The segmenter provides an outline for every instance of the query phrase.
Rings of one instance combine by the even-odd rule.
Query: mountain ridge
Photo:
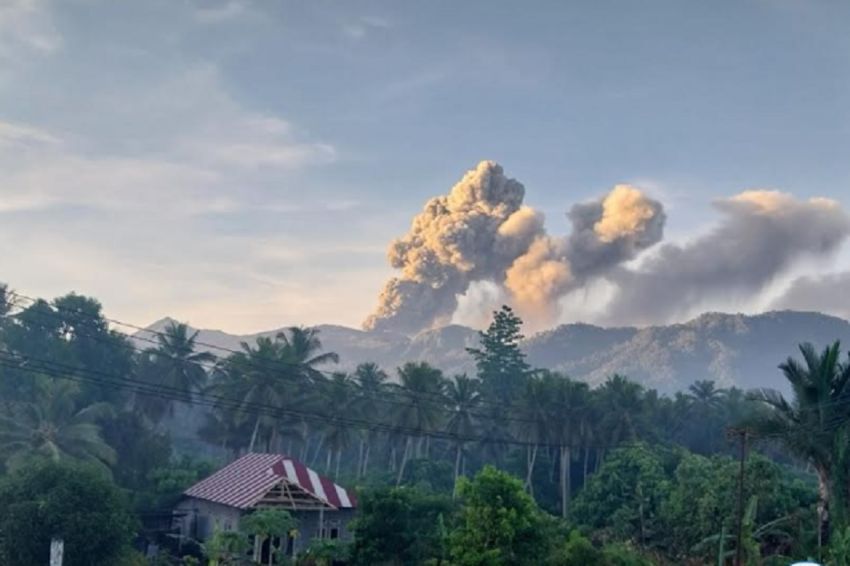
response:
[[[560,371],[594,385],[601,384],[610,374],[619,373],[666,394],[682,390],[698,379],[712,379],[722,386],[786,388],[777,366],[788,357],[798,355],[798,344],[809,341],[820,348],[836,340],[850,345],[850,321],[817,312],[782,310],[753,315],[715,312],[704,313],[686,322],[642,327],[605,327],[584,323],[565,324],[530,336],[521,344],[532,366]],[[342,363],[326,369],[352,370],[358,363],[369,361],[378,363],[392,375],[395,368],[407,361],[427,361],[449,374],[474,372],[474,362],[465,349],[478,345],[478,331],[461,325],[452,325],[424,331],[412,337],[383,331],[369,331],[337,325],[317,325],[325,350],[339,353]],[[199,329],[198,341],[216,348],[201,347],[221,356],[227,352],[215,349],[238,350],[242,341],[252,343],[260,336],[272,336],[287,327],[245,335],[235,335],[219,330]],[[161,331],[174,319],[164,318],[148,326],[148,330]]]

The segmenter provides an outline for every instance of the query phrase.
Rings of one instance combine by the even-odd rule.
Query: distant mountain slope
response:
[[[530,362],[536,366],[562,371],[596,385],[613,373],[619,373],[667,393],[683,389],[697,379],[712,379],[724,386],[785,388],[776,366],[790,355],[796,355],[799,342],[810,341],[820,347],[837,339],[850,346],[850,322],[818,313],[780,311],[751,316],[736,314],[707,313],[687,323],[643,328],[605,328],[584,324],[569,324],[530,337],[524,344]],[[474,372],[474,364],[464,348],[478,344],[477,332],[470,328],[454,325],[424,332],[412,338],[384,332],[370,332],[333,325],[320,325],[321,337],[326,349],[341,354],[340,369],[350,369],[362,361],[374,361],[391,372],[405,361],[426,360],[449,373]],[[202,330],[198,341],[237,350],[241,341],[253,342],[258,335],[274,335],[278,330],[247,336],[236,336],[213,330]],[[150,326],[151,330],[162,330],[171,320],[165,319]]]

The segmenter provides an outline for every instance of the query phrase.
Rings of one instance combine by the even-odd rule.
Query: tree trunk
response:
[[[396,483],[397,486],[401,484],[403,478],[408,456],[411,443],[411,437],[407,437],[404,450],[402,456]]]
[[[570,451],[569,447],[564,445],[560,449],[560,455],[561,503],[562,517],[566,519],[568,510],[570,497],[570,485],[571,481],[570,472]]]
[[[314,465],[318,458],[321,453],[325,438],[325,434],[320,434],[310,465]]]
[[[253,430],[248,451],[249,453],[253,452],[257,437],[260,425],[260,421],[261,417],[259,415],[256,420],[254,429]]]
[[[328,447],[327,454],[325,470],[325,474],[329,474],[331,469],[332,461],[333,450],[329,449]]]
[[[538,448],[538,444],[535,444],[531,447],[527,448],[527,473],[525,482],[525,486],[529,493],[533,496],[533,473],[535,465]]]
[[[369,460],[371,449],[371,442],[367,441],[363,464],[362,473],[364,477],[367,473]]]
[[[829,509],[830,499],[830,485],[828,473],[823,469],[818,467],[816,470],[818,478],[818,517],[819,521],[818,542],[819,558],[821,553],[821,549],[829,545],[830,523]]]
[[[456,446],[456,454],[454,470],[454,481],[453,498],[455,498],[457,494],[457,486],[458,480],[460,473],[460,469],[462,458],[462,443],[458,442]]]
[[[365,451],[365,438],[360,438],[359,448],[357,465],[356,478],[359,480],[361,476]]]
[[[582,486],[586,485],[588,474],[588,464],[590,456],[590,447],[586,446],[584,450],[583,469]]]
[[[340,469],[341,455],[342,450],[343,449],[339,448],[336,451],[336,463],[335,474],[334,478],[338,481],[340,473]]]

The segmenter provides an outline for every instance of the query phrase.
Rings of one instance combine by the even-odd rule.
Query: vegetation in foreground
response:
[[[238,533],[220,534],[203,546],[177,543],[162,533],[154,519],[168,513],[184,489],[235,455],[250,450],[288,453],[359,491],[361,503],[353,545],[320,540],[299,561],[306,564],[726,564],[737,551],[737,445],[726,437],[727,428],[736,427],[756,442],[745,467],[741,553],[747,564],[781,564],[785,558],[820,557],[832,564],[849,564],[850,550],[847,432],[850,421],[850,368],[837,343],[821,351],[806,345],[777,372],[777,387],[791,386],[789,399],[771,390],[745,392],[698,381],[687,391],[668,398],[616,374],[597,387],[528,366],[519,347],[521,321],[507,308],[497,312],[478,349],[468,351],[477,364],[476,376],[447,376],[421,359],[398,368],[396,381],[375,364],[362,364],[352,373],[333,371],[337,355],[323,350],[317,331],[299,327],[232,352],[209,350],[183,324],[131,340],[108,325],[96,300],[72,294],[50,301],[28,301],[0,286],[0,562],[12,565],[46,562],[50,537],[66,538],[66,564],[145,564],[135,547],[147,539],[163,549],[155,564],[235,564],[248,535],[265,536],[293,527],[289,516],[252,516]]]

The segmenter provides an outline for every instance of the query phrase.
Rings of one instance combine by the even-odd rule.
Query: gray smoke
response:
[[[448,322],[457,308],[458,296],[466,292],[472,282],[489,281],[506,290],[522,315],[533,320],[553,320],[557,315],[557,299],[589,278],[603,274],[660,240],[663,231],[664,215],[661,204],[646,197],[637,189],[625,185],[617,186],[604,199],[575,206],[569,214],[574,230],[569,237],[553,237],[546,233],[542,214],[522,204],[525,190],[522,184],[505,176],[501,166],[491,161],[483,161],[470,171],[445,195],[432,198],[414,219],[409,233],[391,244],[388,254],[391,265],[400,271],[400,275],[389,280],[381,293],[377,309],[364,323],[364,328],[410,333]]]
[[[623,324],[645,324],[671,322],[695,314],[696,310],[718,301],[726,303],[755,297],[802,257],[821,256],[833,253],[847,237],[850,230],[850,220],[836,202],[825,199],[797,200],[787,194],[774,191],[748,191],[734,197],[717,202],[716,207],[725,215],[721,224],[711,232],[685,245],[666,244],[637,270],[618,269],[609,279],[618,287],[615,297],[608,305],[604,322]]]
[[[771,308],[776,310],[785,309],[804,311],[822,312],[850,320],[850,303],[847,299],[850,294],[850,272],[828,274],[818,277],[803,277],[796,279],[782,296],[777,299],[771,304]]]

